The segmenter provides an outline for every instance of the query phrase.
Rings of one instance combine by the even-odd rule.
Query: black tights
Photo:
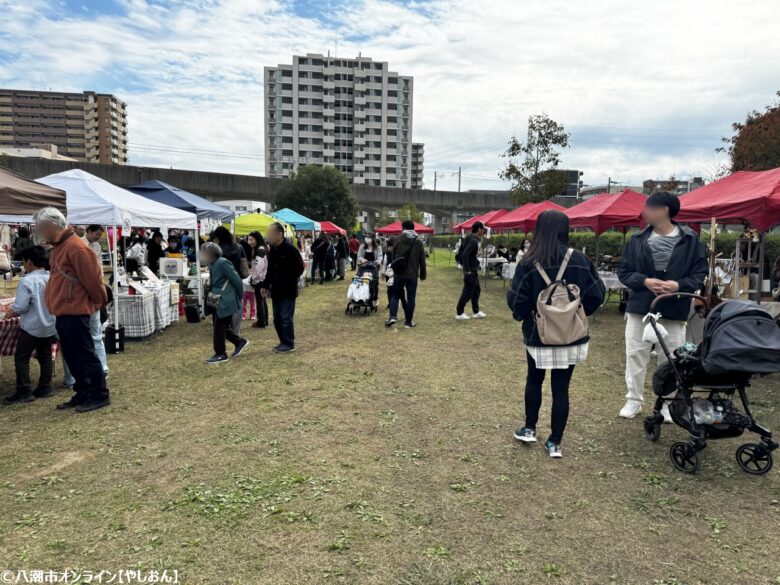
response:
[[[571,365],[566,369],[551,369],[552,402],[551,425],[552,431],[549,440],[556,444],[560,444],[567,421],[569,412],[569,386],[575,365]],[[546,370],[537,368],[534,360],[526,350],[528,370],[525,392],[526,427],[532,429],[536,428],[539,412],[542,402],[542,388],[545,377]]]

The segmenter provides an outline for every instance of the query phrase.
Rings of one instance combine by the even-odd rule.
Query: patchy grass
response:
[[[502,282],[490,280],[483,291],[486,321],[455,323],[453,316],[460,275],[447,265],[449,254],[439,254],[429,280],[420,287],[416,330],[384,329],[382,310],[377,316],[348,318],[344,314],[346,284],[310,287],[301,294],[297,322],[299,352],[285,356],[272,355],[273,331],[246,330],[252,344],[242,357],[212,369],[201,363],[210,353],[210,325],[177,325],[149,342],[129,344],[124,355],[110,357],[112,408],[85,415],[53,410],[59,397],[0,410],[0,568],[178,569],[185,584],[329,583],[389,584],[641,583],[776,584],[780,578],[780,470],[758,479],[741,473],[733,458],[740,439],[709,443],[700,474],[691,478],[673,471],[667,459],[668,446],[685,433],[667,425],[658,444],[645,441],[640,422],[616,419],[624,395],[622,321],[613,306],[596,318],[590,362],[576,369],[572,390],[572,410],[561,461],[550,460],[541,448],[515,444],[510,433],[520,421],[524,364],[520,333],[506,307]],[[778,378],[757,382],[752,392],[758,417],[768,426],[780,429]],[[4,357],[0,386],[11,392],[13,361]],[[548,398],[540,420],[549,422]]]

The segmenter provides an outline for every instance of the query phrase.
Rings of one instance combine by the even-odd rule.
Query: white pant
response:
[[[626,321],[625,340],[626,348],[626,366],[625,377],[627,388],[626,399],[642,403],[647,368],[651,358],[650,354],[653,344],[643,340],[643,335],[646,324],[642,322],[643,315],[626,313]],[[670,353],[685,343],[686,337],[686,322],[661,319],[660,322],[669,334],[664,340]],[[666,357],[661,347],[657,344],[658,363],[666,362]]]

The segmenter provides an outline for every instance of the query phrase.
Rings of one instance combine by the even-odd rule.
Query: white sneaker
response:
[[[473,314],[471,318],[476,319],[481,319],[486,318],[487,315],[484,312],[480,311],[474,314]]]
[[[621,410],[619,414],[619,417],[627,419],[633,419],[637,414],[641,413],[642,409],[642,405],[640,402],[629,400]]]
[[[469,320],[470,318],[469,316],[464,313],[461,314],[456,316],[455,319],[458,320],[462,321],[463,320]]]
[[[562,453],[560,444],[555,444],[548,440],[545,444],[545,448],[546,448],[551,458],[562,458]]]
[[[673,421],[669,410],[669,406],[668,403],[664,403],[662,407],[660,412],[664,419],[664,424],[669,424],[673,423]]]

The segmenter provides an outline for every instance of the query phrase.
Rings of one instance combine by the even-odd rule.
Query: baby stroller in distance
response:
[[[359,267],[347,291],[348,303],[344,314],[353,314],[362,312],[366,316],[373,312],[377,312],[378,308],[379,278],[379,271],[376,265],[372,262],[367,262]]]
[[[743,301],[727,301],[714,308],[705,319],[704,340],[699,346],[686,344],[671,355],[652,312],[659,300],[672,297],[704,298],[686,293],[658,296],[652,304],[648,319],[668,360],[659,366],[653,376],[653,391],[657,397],[652,414],[644,419],[645,437],[651,441],[659,440],[663,421],[662,406],[667,402],[673,422],[690,433],[689,441],[672,443],[669,454],[672,465],[680,471],[693,474],[700,468],[700,452],[706,447],[707,439],[740,437],[746,430],[759,434],[760,442],[743,444],[736,450],[736,461],[744,472],[754,475],[763,475],[773,467],[773,450],[778,449],[778,442],[772,439],[772,433],[753,419],[746,390],[752,377],[780,371],[780,329],[768,313],[755,304]],[[735,393],[739,395],[742,411],[732,401]],[[695,393],[706,397],[698,398]]]

